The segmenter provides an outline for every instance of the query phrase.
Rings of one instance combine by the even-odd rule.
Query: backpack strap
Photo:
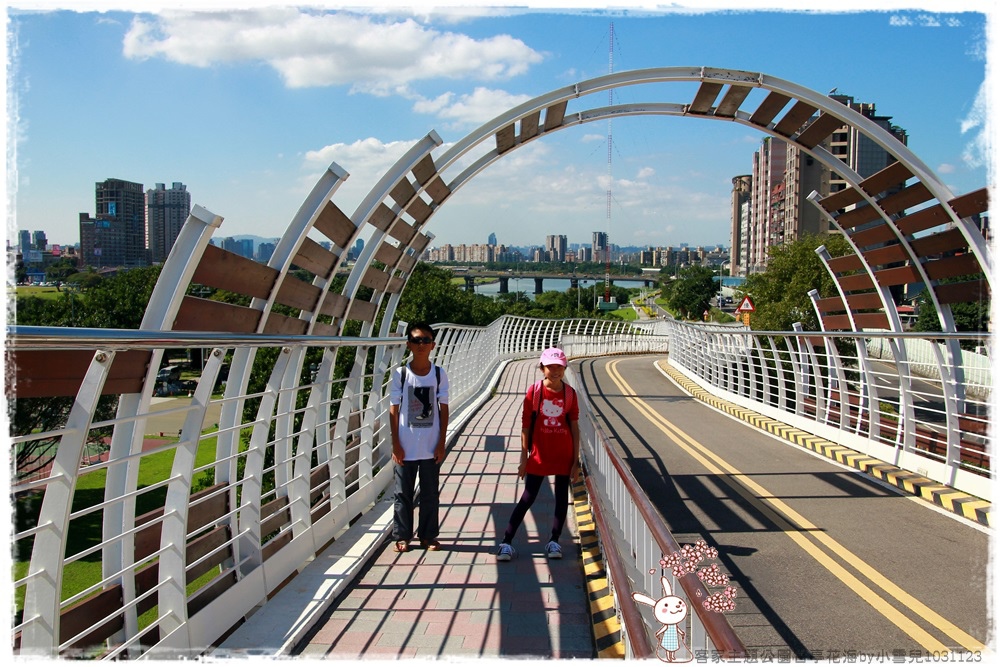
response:
[[[441,367],[433,363],[432,365],[435,371],[436,382],[435,389],[435,406],[436,408],[439,398],[439,392],[441,380]],[[404,362],[401,366],[401,379],[400,383],[401,391],[405,391],[405,386],[407,370],[407,363]]]
[[[533,444],[533,437],[535,425],[540,408],[541,397],[542,393],[542,380],[539,380],[530,387],[528,393],[532,403],[532,409],[528,433],[527,449],[529,454],[531,453]]]

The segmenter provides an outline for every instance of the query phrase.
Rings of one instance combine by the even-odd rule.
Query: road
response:
[[[657,369],[654,356],[587,360],[573,365],[614,443],[681,546],[703,539],[720,551],[718,560],[738,592],[735,610],[726,614],[739,636],[753,654],[823,660],[853,652],[866,655],[944,655],[973,662],[994,628],[988,617],[989,529],[940,510],[924,500],[902,494],[893,487],[737,421],[689,397]]]

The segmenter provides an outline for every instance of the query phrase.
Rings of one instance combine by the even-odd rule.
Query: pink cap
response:
[[[565,367],[567,364],[566,356],[562,350],[558,348],[549,348],[544,350],[541,356],[540,363],[545,366],[555,364],[560,365]]]

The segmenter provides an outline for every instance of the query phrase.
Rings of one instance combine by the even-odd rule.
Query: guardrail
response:
[[[7,388],[17,414],[11,425],[15,476],[10,487],[16,504],[14,535],[15,650],[21,655],[117,658],[198,656],[249,614],[378,500],[391,483],[386,383],[389,370],[403,358],[403,339],[297,335],[293,336],[13,327],[8,329],[7,363],[15,381]],[[638,330],[633,323],[609,320],[544,320],[506,316],[484,328],[439,324],[433,360],[447,370],[451,382],[452,434],[485,399],[504,362],[532,355],[568,336],[603,337]],[[208,351],[189,395],[177,401],[154,396],[158,368],[170,349],[193,349]],[[38,421],[23,419],[32,410]]]
[[[647,594],[655,599],[662,590],[660,576],[667,577],[673,594],[685,601],[688,612],[680,626],[684,633],[684,643],[700,661],[711,659],[738,659],[746,656],[746,649],[721,613],[707,609],[702,603],[711,597],[702,582],[693,572],[676,578],[661,562],[668,554],[680,554],[682,550],[651,503],[594,418],[586,391],[578,391],[580,398],[581,451],[591,503],[604,518],[600,539],[605,560],[609,563],[609,584],[622,620],[622,637],[627,659],[652,657],[656,653],[650,648],[658,645],[656,633],[662,627],[648,606],[637,604],[631,596],[632,592]],[[645,625],[637,623],[636,619],[645,619]],[[574,382],[574,386],[582,387],[582,383]]]
[[[944,340],[957,340],[972,348],[981,347],[990,339],[962,334],[899,334],[881,331],[849,332],[764,332],[667,321],[671,342],[669,363],[711,394],[894,465],[987,500],[992,500],[990,409],[992,378],[972,353],[952,360]],[[925,354],[919,360],[909,356],[922,347]],[[873,355],[873,349],[890,351]]]

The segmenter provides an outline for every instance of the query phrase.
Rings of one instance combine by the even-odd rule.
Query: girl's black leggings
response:
[[[545,476],[525,474],[525,489],[513,511],[502,541],[504,543],[510,544],[521,524],[528,510],[535,501]],[[554,516],[550,540],[558,542],[564,527],[567,514],[570,482],[569,475],[554,475]]]

